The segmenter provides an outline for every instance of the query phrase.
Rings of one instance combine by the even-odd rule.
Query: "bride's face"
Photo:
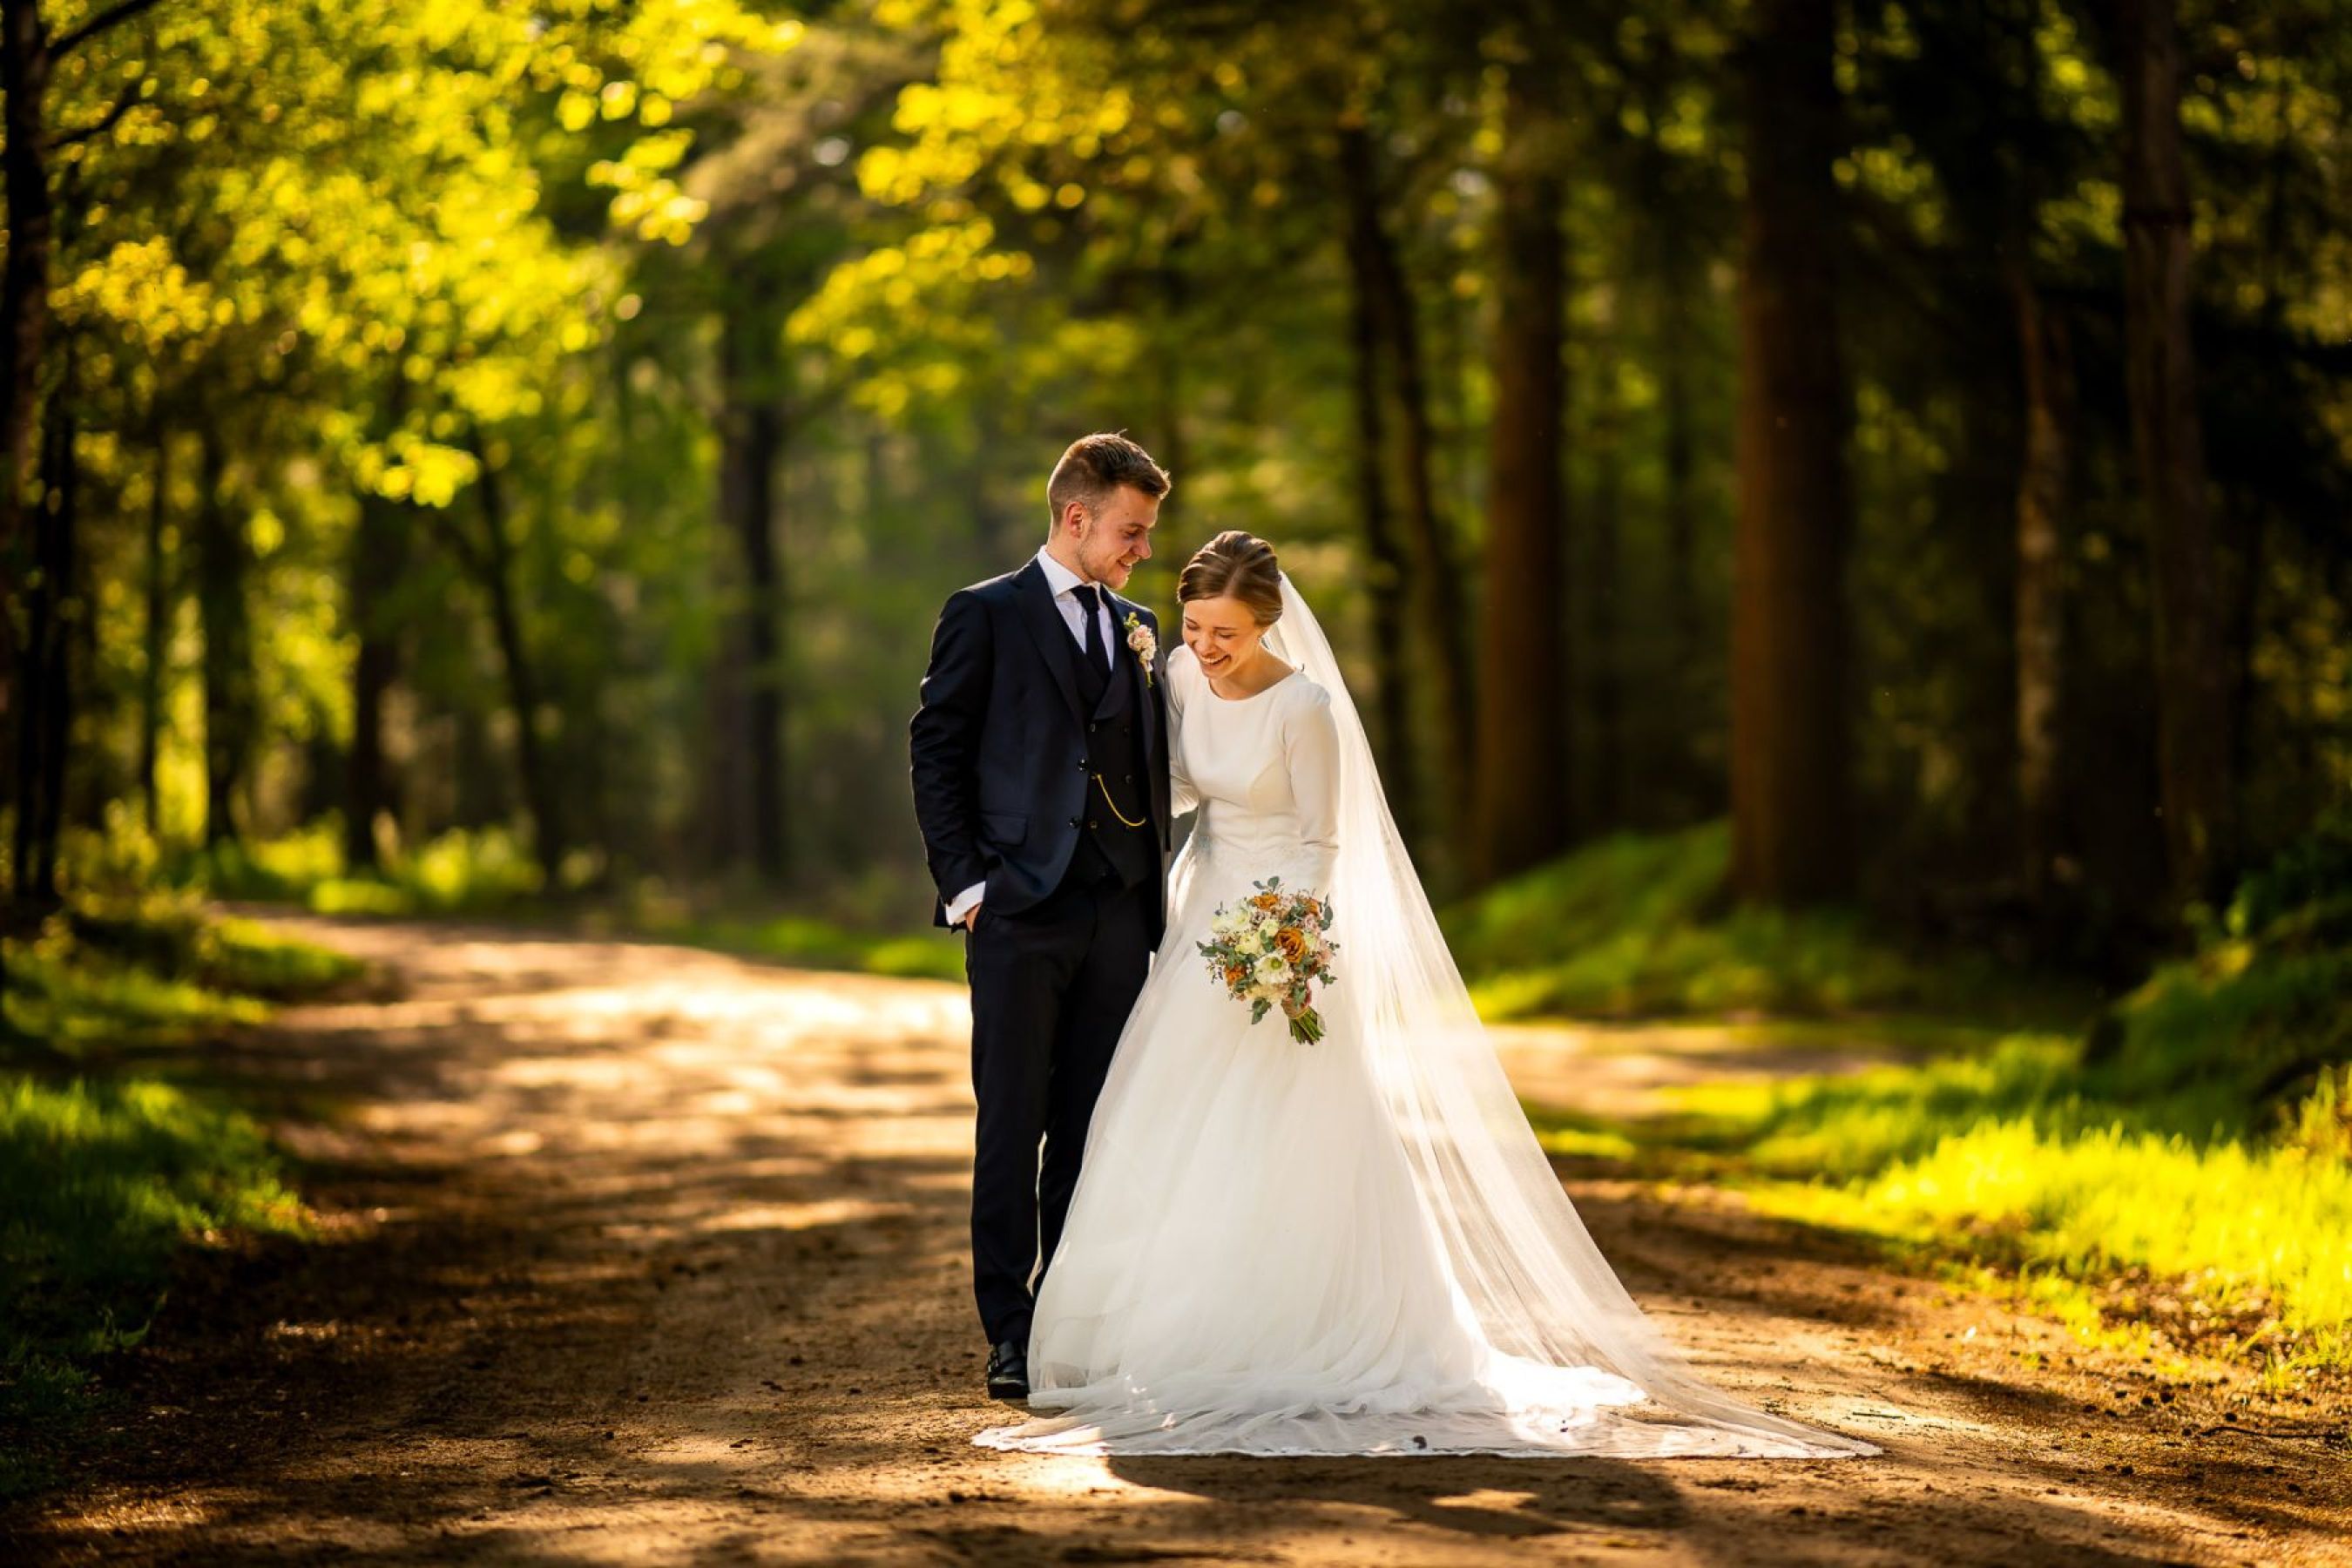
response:
[[[1249,666],[1258,654],[1266,627],[1258,625],[1251,610],[1236,597],[1222,596],[1189,600],[1183,605],[1182,636],[1206,675],[1215,678]]]

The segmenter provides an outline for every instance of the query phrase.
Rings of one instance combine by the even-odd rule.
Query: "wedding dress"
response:
[[[1803,1426],[1732,1401],[1693,1379],[1620,1286],[1553,1174],[1486,1039],[1387,810],[1360,723],[1321,630],[1286,575],[1283,615],[1265,645],[1295,669],[1250,698],[1221,699],[1181,647],[1167,662],[1175,808],[1200,813],[1170,878],[1170,924],[1097,1100],[1066,1229],[1039,1286],[1028,1352],[1034,1419],[982,1432],[973,1441],[992,1448],[1079,1454],[1826,1456],[1875,1453],[1870,1444]],[[1196,949],[1215,913],[1272,878],[1333,900],[1336,981],[1316,998],[1328,1032],[1313,1046],[1293,1041],[1278,1009],[1259,1024],[1211,977]]]

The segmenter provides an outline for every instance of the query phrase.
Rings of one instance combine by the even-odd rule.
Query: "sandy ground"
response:
[[[958,1563],[2352,1563],[2346,1411],[2265,1398],[2219,1367],[2172,1379],[1982,1299],[1885,1270],[1848,1238],[1761,1219],[1712,1188],[1655,1189],[1580,1168],[1563,1173],[1593,1232],[1639,1297],[1716,1382],[1796,1415],[1873,1437],[1883,1458],[1839,1461],[1037,1459],[969,1446],[1002,1411],[984,1399],[964,1246],[970,1122],[964,992],[953,985],[800,972],[655,944],[556,939],[490,926],[283,920],[383,966],[373,985],[228,1044],[229,1065],[278,1087],[326,1230],[320,1243],[208,1254],[178,1287],[149,1344],[109,1374],[122,1411],[47,1504],[0,1520],[0,1560],[14,1562]],[[1649,1084],[1754,1065],[1665,1033],[1657,1044],[1518,1033],[1508,1056],[1529,1092],[1622,1103]]]

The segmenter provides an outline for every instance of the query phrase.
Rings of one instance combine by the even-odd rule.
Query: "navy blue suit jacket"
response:
[[[949,598],[937,622],[919,707],[909,725],[913,795],[927,862],[937,889],[933,923],[947,926],[946,903],[973,883],[985,883],[984,904],[992,912],[1008,915],[1034,906],[1055,890],[1077,847],[1097,764],[1087,751],[1088,728],[1070,657],[1074,639],[1042,567],[1034,558],[1021,569],[959,590]],[[1164,647],[1154,652],[1148,680],[1143,663],[1125,644],[1126,618],[1132,613],[1158,637],[1158,622],[1150,610],[1111,593],[1116,678],[1132,681],[1139,708],[1162,879],[1171,835]],[[1162,886],[1153,887],[1152,940],[1160,935]]]

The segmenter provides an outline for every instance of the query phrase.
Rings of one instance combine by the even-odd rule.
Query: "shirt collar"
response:
[[[1046,549],[1040,547],[1037,557],[1054,594],[1059,596],[1082,584],[1082,580],[1051,554]]]

